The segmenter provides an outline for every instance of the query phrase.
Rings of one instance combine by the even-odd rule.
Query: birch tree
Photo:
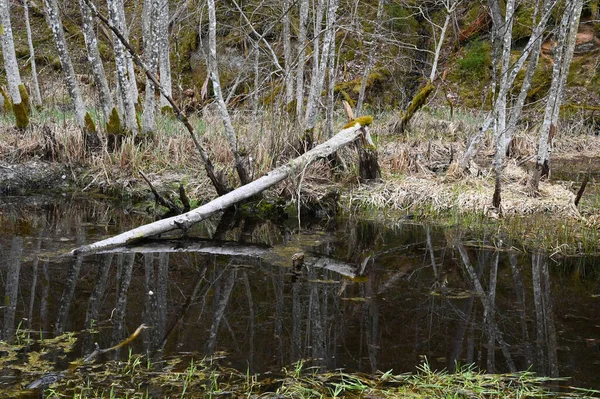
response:
[[[306,46],[308,45],[307,36],[307,31],[309,7],[309,0],[299,0],[299,11],[298,56],[298,62],[296,74],[296,108],[297,120],[301,121],[303,117],[304,103],[304,74],[306,54]]]
[[[170,61],[169,23],[169,5],[168,0],[159,0],[158,27],[159,51],[159,71],[161,84],[169,96],[172,96],[172,79]],[[172,107],[165,97],[161,96],[160,103],[161,109],[170,108]]]
[[[144,20],[148,20],[143,24],[147,27],[144,30],[144,40],[146,56],[146,62],[151,73],[156,75],[159,53],[160,42],[159,35],[159,9],[160,5],[159,0],[145,0],[144,5]],[[148,134],[153,132],[155,128],[156,88],[151,79],[147,77],[146,82],[144,111],[142,118],[142,134]]]
[[[284,51],[284,71],[285,75],[284,79],[285,89],[285,101],[286,105],[291,103],[294,98],[294,88],[293,59],[291,40],[291,31],[290,10],[292,2],[291,0],[283,0],[283,18],[282,39]]]
[[[82,16],[82,27],[88,60],[90,64],[95,84],[98,92],[100,107],[104,117],[104,121],[108,122],[111,113],[114,107],[113,99],[109,87],[104,67],[100,55],[98,47],[98,41],[95,30],[95,25],[93,21],[93,17],[89,8],[83,0],[79,0],[80,8]]]
[[[9,95],[12,102],[12,107],[16,121],[16,127],[20,129],[26,128],[29,124],[29,119],[26,105],[23,100],[20,93],[20,86],[24,87],[20,75],[15,52],[11,23],[9,5],[9,0],[0,0],[0,20],[1,24],[0,37],[2,48]]]
[[[207,0],[209,19],[209,43],[208,66],[211,81],[213,86],[213,90],[221,118],[225,129],[225,133],[231,149],[234,159],[236,171],[240,179],[241,184],[244,185],[251,181],[251,177],[248,171],[248,163],[247,156],[239,151],[236,134],[226,105],[223,96],[221,88],[217,61],[216,42],[216,13],[214,0]]]
[[[120,95],[123,106],[122,110],[125,127],[135,135],[138,131],[137,121],[135,107],[135,98],[137,98],[137,93],[131,83],[131,80],[135,81],[135,77],[130,74],[128,67],[128,61],[126,52],[123,45],[119,39],[115,37],[114,42],[114,47],[116,70],[117,80],[120,90]],[[109,16],[110,22],[121,32],[124,32],[125,24],[119,11],[122,0],[107,0]],[[123,33],[125,40],[128,37]]]
[[[51,29],[63,72],[66,86],[75,112],[75,116],[77,123],[81,129],[85,131],[85,118],[86,112],[80,88],[77,81],[67,45],[57,2],[56,0],[44,0],[47,22]]]
[[[557,4],[557,0],[548,0],[545,4],[544,12],[523,50],[516,61],[510,64],[510,59],[504,64],[509,66],[508,70],[500,72],[502,76],[492,111],[485,118],[479,131],[471,138],[465,151],[458,164],[459,170],[465,170],[476,154],[483,138],[485,134],[494,121],[498,119],[498,115],[502,115],[507,116],[505,112],[506,108],[507,95],[512,87],[519,72],[523,67],[535,47],[537,41],[541,39],[547,23],[552,13],[553,8]],[[505,134],[504,129],[496,129],[495,139],[500,133]],[[502,50],[505,57],[510,57],[510,50],[506,51]],[[506,141],[503,136],[502,148],[506,149]],[[516,124],[517,120],[512,121]],[[504,121],[502,123],[506,126]]]
[[[550,155],[552,140],[557,128],[560,110],[569,69],[572,62],[581,13],[583,6],[583,0],[574,0],[567,3],[561,21],[557,37],[557,44],[554,50],[554,62],[551,85],[545,109],[543,123],[541,129],[535,168],[529,181],[529,189],[532,194],[537,194],[539,190],[539,182],[543,174],[549,174],[550,166]]]
[[[37,70],[35,58],[35,52],[34,48],[30,23],[29,12],[28,0],[23,0],[23,4],[24,14],[27,36],[27,40],[29,49],[30,57],[30,61],[32,77],[33,93],[33,102],[36,107],[41,107],[42,103],[41,93],[38,80],[37,74]]]
[[[312,146],[313,139],[312,134],[316,124],[320,99],[324,84],[326,70],[329,63],[331,46],[335,46],[335,35],[338,0],[327,0],[327,6],[325,34],[322,48],[319,52],[319,38],[321,27],[321,20],[326,0],[319,0],[316,12],[316,21],[314,29],[315,37],[313,40],[313,71],[309,93],[307,101],[305,119],[306,141],[308,147]]]

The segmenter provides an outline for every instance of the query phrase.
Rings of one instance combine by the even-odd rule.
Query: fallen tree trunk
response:
[[[277,168],[258,179],[226,194],[219,197],[212,201],[189,212],[173,217],[161,220],[145,225],[136,228],[104,240],[74,249],[71,254],[88,254],[116,246],[129,244],[136,241],[170,231],[178,229],[185,231],[193,225],[229,207],[254,196],[284,180],[294,173],[299,173],[310,164],[335,152],[342,147],[352,142],[364,133],[364,129],[358,121],[365,121],[365,125],[373,121],[371,117],[360,118],[352,125],[342,130],[332,138],[300,156]]]

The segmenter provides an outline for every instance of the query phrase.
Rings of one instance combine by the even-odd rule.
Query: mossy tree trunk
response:
[[[230,191],[229,185],[222,173],[217,173],[213,164],[207,152],[198,140],[197,136],[194,129],[187,118],[175,102],[172,97],[168,95],[164,89],[160,84],[157,77],[149,71],[143,60],[138,56],[133,48],[116,26],[107,18],[103,15],[99,13],[94,4],[89,0],[84,0],[92,11],[93,15],[100,19],[113,33],[118,40],[127,50],[135,62],[153,82],[163,96],[167,98],[177,118],[184,126],[190,135],[195,146],[198,151],[204,165],[205,170],[218,195],[224,195]]]
[[[95,30],[95,26],[92,15],[89,8],[83,0],[79,0],[80,8],[82,16],[82,27],[88,60],[90,64],[99,99],[100,107],[103,113],[105,124],[109,121],[114,105],[113,99],[109,87],[105,71],[99,51],[97,43],[98,41]]]
[[[367,61],[367,62],[361,81],[358,98],[355,109],[355,113],[359,115],[361,114],[367,86],[368,78],[372,69],[376,65],[377,45],[377,41],[381,26],[383,22],[384,0],[379,0],[378,3],[377,14],[374,31],[372,35]]]
[[[414,96],[409,106],[406,111],[402,115],[400,121],[396,124],[395,131],[396,134],[403,134],[410,121],[419,109],[420,109],[424,106],[427,100],[433,91],[434,91],[435,87],[431,81],[428,81],[424,87]]]
[[[238,176],[242,185],[249,183],[252,179],[249,170],[249,164],[247,151],[244,147],[241,152],[238,147],[237,137],[226,105],[223,96],[221,88],[217,61],[216,42],[216,13],[214,0],[207,0],[209,20],[209,42],[208,67],[215,97],[225,130],[225,133],[231,149],[234,158],[235,166]]]
[[[130,74],[128,67],[128,59],[123,45],[119,39],[115,38],[114,43],[114,47],[116,70],[117,80],[123,106],[123,122],[124,127],[135,135],[138,131],[138,127],[135,107],[135,103],[137,96],[137,92],[131,82],[135,82],[135,76]],[[121,14],[119,10],[122,6],[122,0],[108,0],[108,7],[110,22],[121,32],[125,32],[125,22],[121,18]],[[123,37],[127,40],[126,36]]]
[[[22,100],[19,87],[22,83],[14,47],[14,42],[9,9],[10,5],[9,0],[0,0],[0,23],[2,24],[0,32],[0,39],[2,47],[8,90],[12,106],[16,121],[16,128],[23,129],[29,126],[29,118],[24,104]]]
[[[23,5],[28,44],[30,56],[30,61],[32,78],[33,92],[33,102],[36,107],[42,107],[42,102],[41,93],[38,80],[36,63],[35,58],[35,52],[33,44],[32,34],[31,29],[29,15],[29,11],[28,0],[23,0]]]
[[[58,5],[56,0],[44,0],[45,6],[47,23],[51,29],[58,54],[63,72],[66,87],[74,110],[77,123],[82,130],[86,128],[85,119],[86,112],[80,88],[77,81],[73,65],[67,45],[64,33],[62,22],[60,17]]]
[[[559,114],[570,66],[572,62],[581,13],[583,6],[583,0],[574,0],[568,4],[564,11],[559,28],[557,44],[554,50],[554,62],[551,86],[549,92],[544,114],[544,118],[541,131],[535,168],[529,181],[528,187],[531,194],[537,194],[539,190],[539,182],[543,174],[549,174],[550,164],[550,155],[552,140],[554,132],[558,125]]]

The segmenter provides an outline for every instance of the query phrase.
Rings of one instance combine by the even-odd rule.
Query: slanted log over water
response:
[[[226,194],[202,206],[184,214],[154,222],[128,231],[116,236],[88,245],[82,246],[73,250],[71,254],[86,254],[120,245],[125,245],[146,238],[177,229],[186,230],[193,225],[204,220],[218,212],[222,211],[229,207],[254,196],[284,180],[291,175],[301,172],[304,168],[319,159],[327,157],[346,145],[354,141],[363,134],[363,128],[358,122],[353,125],[342,130],[332,138],[300,156],[275,169],[258,179]]]

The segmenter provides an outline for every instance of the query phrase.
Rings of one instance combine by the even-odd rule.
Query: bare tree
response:
[[[82,28],[84,35],[88,59],[91,67],[95,84],[98,91],[100,107],[104,117],[105,122],[108,122],[111,113],[114,106],[113,99],[109,87],[105,71],[98,48],[98,39],[95,30],[95,25],[93,21],[93,17],[89,8],[83,0],[79,0],[82,17]]]
[[[251,181],[251,177],[248,171],[248,163],[247,156],[242,154],[238,148],[237,137],[226,105],[223,96],[221,88],[217,61],[216,42],[216,13],[214,0],[207,0],[209,19],[209,44],[208,67],[215,97],[224,127],[226,136],[230,146],[234,159],[236,170],[240,179],[241,184],[244,185]]]
[[[285,99],[286,105],[292,102],[294,98],[294,76],[292,66],[293,62],[292,45],[291,46],[290,14],[291,0],[283,0],[283,21],[282,38],[284,50],[284,68],[285,78],[284,76],[286,94]]]
[[[152,74],[156,74],[158,62],[160,42],[159,33],[159,22],[160,24],[159,10],[160,4],[158,0],[145,0],[144,5],[143,26],[145,26],[144,33],[144,43],[146,56],[146,60],[149,70]],[[148,134],[153,132],[155,128],[156,88],[151,79],[147,77],[146,82],[144,111],[142,118],[142,134]]]
[[[540,135],[536,165],[528,184],[529,191],[533,194],[537,194],[539,189],[539,181],[544,174],[548,176],[550,169],[550,154],[552,139],[556,131],[566,82],[569,70],[573,57],[580,17],[583,5],[583,0],[574,0],[571,2],[567,2],[560,25],[557,40],[557,45],[554,50],[554,62],[551,86],[548,95],[548,99],[545,110],[543,122]]]
[[[35,57],[35,52],[33,44],[31,28],[30,24],[29,11],[28,0],[23,0],[23,5],[27,37],[28,44],[30,56],[30,62],[32,75],[33,93],[33,102],[36,107],[41,107],[42,101],[40,89],[37,75],[37,71]]]
[[[307,40],[307,31],[309,8],[309,0],[299,0],[299,17],[298,50],[298,62],[296,74],[296,112],[298,121],[301,121],[303,117],[304,103],[304,75]]]
[[[86,125],[85,118],[86,112],[80,88],[77,81],[72,61],[70,56],[65,37],[62,22],[59,13],[58,5],[56,0],[44,0],[45,5],[47,22],[52,31],[55,43],[63,71],[65,83],[75,112],[76,121],[82,130],[86,131]]]
[[[0,39],[2,48],[9,95],[12,102],[12,106],[16,121],[16,127],[20,129],[26,128],[29,124],[29,118],[26,105],[21,97],[20,88],[23,85],[21,79],[17,62],[14,46],[9,7],[9,0],[0,0],[0,21],[2,25],[2,29],[0,32]]]
[[[305,120],[304,125],[306,132],[305,139],[306,147],[311,148],[313,140],[313,131],[316,125],[318,111],[321,94],[323,89],[326,71],[330,58],[330,48],[335,45],[335,35],[338,0],[319,0],[317,7],[315,25],[314,29],[315,37],[313,40],[313,70],[308,98],[307,100]],[[321,20],[325,4],[327,4],[326,22],[325,33],[323,41],[323,47],[319,50],[319,38],[321,27]]]
[[[138,127],[135,108],[135,100],[137,97],[137,92],[133,86],[131,81],[135,82],[135,77],[131,75],[128,66],[128,60],[126,52],[123,45],[119,39],[115,37],[114,42],[114,48],[117,80],[123,106],[124,125],[135,135],[138,131]],[[125,22],[120,11],[122,7],[122,0],[107,0],[109,16],[111,22],[119,31],[123,33],[125,39],[128,39],[125,33]]]
[[[170,96],[172,95],[172,82],[170,60],[169,24],[169,4],[168,0],[160,0],[159,3],[158,29],[159,43],[159,67],[160,81],[166,93]],[[171,108],[171,104],[167,101],[166,97],[161,96],[160,103],[161,110],[167,107]]]

